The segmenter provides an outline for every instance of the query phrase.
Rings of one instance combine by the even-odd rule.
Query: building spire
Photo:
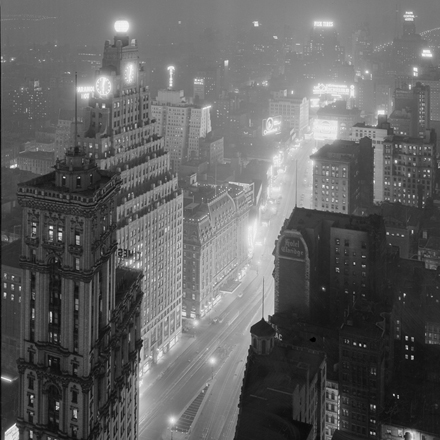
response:
[[[264,275],[263,277],[263,283],[262,298],[262,318],[264,321]]]
[[[75,70],[75,116],[74,114],[75,120],[75,132],[74,147],[78,146],[77,145],[77,139],[78,135],[77,130],[78,130],[77,125],[77,119],[78,121],[77,114],[77,73]]]

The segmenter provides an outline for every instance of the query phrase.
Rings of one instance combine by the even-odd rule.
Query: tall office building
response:
[[[275,313],[295,314],[300,321],[316,320],[325,325],[337,323],[338,326],[357,300],[365,299],[375,301],[382,297],[385,277],[386,237],[383,220],[377,215],[362,217],[299,208],[295,208],[290,217],[285,223],[275,244],[275,264],[274,277]]]
[[[385,115],[385,117],[379,119],[377,126],[369,126],[364,123],[357,123],[352,127],[351,140],[358,142],[363,138],[366,137],[371,138],[374,151],[374,202],[382,202],[384,195],[384,169],[383,142],[387,136],[393,135],[393,130],[390,125]]]
[[[145,72],[139,64],[137,43],[135,39],[130,40],[127,34],[126,22],[118,22],[113,44],[106,40],[101,70],[97,72],[94,96],[90,98],[88,106],[85,110],[83,144],[88,154],[96,159],[101,169],[120,171],[122,180],[122,188],[117,200],[117,232],[119,264],[144,271],[143,289],[145,293],[141,316],[142,335],[144,342],[141,354],[143,372],[176,342],[181,332],[181,293],[183,196],[178,188],[177,175],[173,174],[170,164],[170,154],[164,150],[164,140],[156,134],[150,111],[150,98],[145,78]]]
[[[359,142],[338,140],[324,146],[310,157],[314,162],[313,172],[314,190],[313,200],[315,209],[348,214],[367,215],[373,204],[374,151],[371,138],[363,137]]]
[[[431,108],[430,99],[430,87],[417,82],[414,87],[406,85],[405,88],[397,88],[394,93],[394,110],[390,117],[390,124],[395,130],[396,134],[400,134],[415,137],[424,138],[426,130],[430,128],[431,115],[430,112]]]
[[[393,60],[395,72],[400,74],[403,73],[409,74],[412,72],[413,66],[418,66],[422,55],[422,50],[428,46],[427,42],[420,36],[422,35],[416,33],[415,22],[415,14],[411,11],[405,11],[403,18],[403,23],[402,36],[393,40]]]
[[[116,214],[118,193],[122,184],[119,174],[100,169],[81,147],[75,146],[67,152],[64,161],[57,161],[55,171],[19,185],[17,198],[23,209],[23,238],[20,262],[22,269],[22,308],[20,356],[18,363],[20,390],[17,424],[21,439],[87,438],[92,439],[137,439],[138,421],[138,376],[139,354],[142,343],[140,332],[140,309],[143,294],[141,288],[141,272],[117,268]]]
[[[303,59],[306,70],[308,76],[313,75],[315,79],[324,80],[329,78],[329,72],[335,65],[342,64],[345,60],[345,49],[340,44],[337,31],[332,21],[315,21],[312,29],[310,33],[310,38],[303,50]]]
[[[422,208],[427,198],[433,195],[436,176],[437,164],[437,138],[435,130],[427,131],[424,139],[412,137],[394,136],[387,138],[384,142],[384,200]]]
[[[361,29],[359,29],[353,33],[352,38],[352,46],[351,51],[352,63],[354,67],[355,71],[358,75],[362,75],[368,70],[370,70],[371,58],[373,50],[373,46],[371,34],[367,24],[364,24]]]
[[[182,161],[193,158],[198,158],[200,154],[199,144],[201,139],[205,138],[211,131],[210,106],[206,106],[202,107],[187,103],[182,91],[168,90],[159,90],[158,95],[151,107],[151,113],[152,117],[156,122],[156,133],[164,138],[164,143],[165,151],[170,153],[171,166],[174,172],[178,171]]]
[[[218,98],[220,91],[220,79],[221,69],[214,66],[212,67],[208,67],[202,70],[199,70],[194,78],[193,83],[193,96],[195,100],[197,98],[208,103],[212,105],[214,101]]]

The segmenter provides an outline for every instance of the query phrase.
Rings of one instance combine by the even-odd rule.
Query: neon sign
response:
[[[174,76],[175,67],[173,66],[168,66],[167,69],[169,73],[169,89],[171,89],[173,88]]]
[[[422,52],[421,56],[425,58],[432,58],[433,56],[433,55],[430,49],[423,49]]]
[[[327,84],[319,83],[318,85],[313,87],[313,94],[316,95],[329,94],[334,95],[347,96],[354,97],[354,85],[349,86],[341,84]]]
[[[315,21],[314,23],[314,27],[326,27],[330,28],[334,26],[333,22],[329,21]]]
[[[281,132],[281,123],[282,121],[281,116],[274,116],[263,120],[263,133],[262,131],[263,136],[265,136],[271,134],[277,134]]]
[[[204,79],[202,78],[195,78],[194,81],[194,85],[204,85]]]

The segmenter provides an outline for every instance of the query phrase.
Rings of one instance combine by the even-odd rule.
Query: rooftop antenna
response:
[[[298,175],[297,164],[297,158],[295,161],[295,182],[296,180],[295,187],[295,208],[297,207],[297,203],[298,187],[298,178],[297,173]]]
[[[262,298],[262,318],[264,321],[264,275],[263,277],[263,283]]]
[[[75,72],[75,116],[74,114],[75,120],[75,134],[74,147],[78,146],[77,145],[78,139],[78,135],[77,130],[78,132],[77,121],[77,94],[78,96],[77,89],[77,72]]]

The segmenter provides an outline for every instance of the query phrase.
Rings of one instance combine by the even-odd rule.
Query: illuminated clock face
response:
[[[135,74],[135,67],[133,64],[129,64],[125,67],[124,72],[124,80],[127,84],[131,84],[134,80]]]
[[[99,77],[96,82],[96,84],[95,88],[98,94],[102,96],[105,96],[109,94],[111,90],[112,86],[111,81],[106,77]]]

